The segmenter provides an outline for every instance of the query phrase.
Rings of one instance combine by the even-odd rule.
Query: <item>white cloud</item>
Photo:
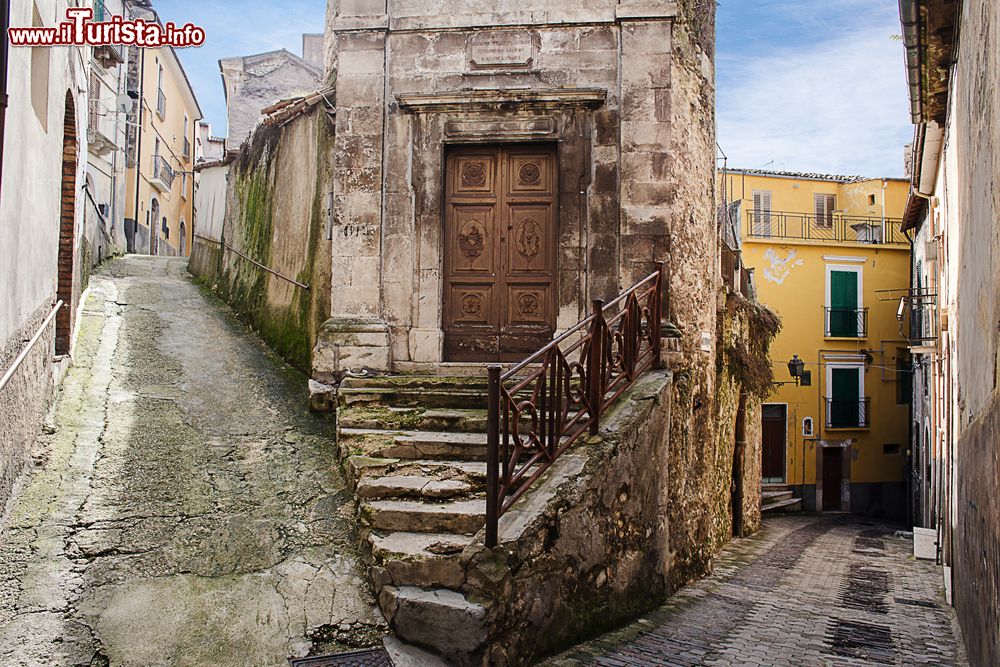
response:
[[[897,176],[903,173],[903,146],[911,137],[901,42],[891,39],[899,30],[898,23],[886,22],[847,31],[835,38],[755,56],[719,56],[718,141],[729,158],[729,167],[764,167],[775,169],[884,176]]]

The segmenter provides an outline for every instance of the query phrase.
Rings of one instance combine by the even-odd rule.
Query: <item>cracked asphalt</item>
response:
[[[337,466],[332,424],[307,413],[306,379],[276,359],[222,304],[195,285],[186,273],[186,260],[130,256],[105,265],[91,280],[73,363],[33,457],[35,463],[4,513],[0,550],[0,665],[241,666],[287,665],[286,658],[374,644],[385,633],[356,555],[352,498]]]

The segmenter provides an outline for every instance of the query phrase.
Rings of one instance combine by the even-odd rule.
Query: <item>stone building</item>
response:
[[[278,101],[312,91],[319,87],[322,76],[321,66],[310,62],[284,49],[264,53],[221,59],[219,63],[226,99],[228,127],[227,150],[237,150],[261,119],[261,110]],[[303,35],[303,49],[310,48],[314,58],[316,49],[314,39],[310,40]]]
[[[82,258],[83,240],[84,172],[88,159],[86,135],[87,113],[85,49],[9,46],[7,42],[7,27],[51,27],[64,13],[68,3],[54,0],[4,3],[0,17],[4,44],[0,56],[0,229],[0,372],[0,503],[6,503],[14,483],[26,464],[59,377],[69,363],[74,349],[74,335],[86,274]]]
[[[903,223],[915,240],[911,289],[899,312],[908,318],[914,364],[913,477],[915,481],[914,523],[934,530],[936,544],[930,555],[943,564],[945,590],[956,608],[971,664],[1000,665],[1000,373],[1000,230],[995,223],[1000,215],[1000,156],[1000,5],[990,0],[970,0],[960,3],[943,0],[902,0],[900,5],[914,133],[910,192]]]
[[[713,81],[710,32],[684,3],[636,1],[513,3],[329,2],[326,70],[336,70],[336,150],[333,167],[331,313],[313,359],[315,377],[333,379],[350,370],[435,371],[442,364],[517,359],[584,317],[593,298],[610,298],[648,272],[655,260],[666,259],[671,242],[683,267],[673,288],[686,294],[674,310],[687,336],[686,350],[701,350],[702,331],[708,340],[703,357],[711,356],[715,311],[686,305],[713,299],[717,240],[712,212]]]
[[[586,632],[596,632],[643,611],[710,567],[715,552],[732,536],[758,527],[760,482],[760,395],[771,387],[766,345],[778,327],[775,316],[722,286],[714,192],[714,5],[697,2],[425,2],[360,0],[327,4],[325,88],[271,105],[246,142],[219,164],[206,163],[200,177],[225,187],[225,213],[201,225],[189,269],[211,286],[290,363],[311,374],[312,408],[337,411],[338,453],[357,492],[357,515],[371,584],[387,619],[399,638],[430,648],[458,664],[525,665]],[[578,440],[491,523],[487,496],[506,504],[514,492],[492,493],[487,431],[500,423],[487,413],[487,364],[523,360],[541,348],[573,358],[554,370],[570,388],[604,371],[581,371],[582,351],[568,351],[597,307],[651,275],[659,275],[670,298],[635,307],[630,331],[619,319],[599,331],[610,348],[606,369],[624,359],[621,343],[628,335],[651,362],[614,391],[594,380],[587,410],[568,392],[545,407],[588,419],[600,438]],[[621,397],[599,424],[600,400]],[[198,210],[219,211],[203,189]]]

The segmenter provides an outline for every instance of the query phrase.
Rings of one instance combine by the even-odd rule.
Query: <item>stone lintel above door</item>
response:
[[[401,110],[413,113],[491,111],[511,111],[556,109],[568,107],[596,108],[604,105],[607,97],[607,90],[600,88],[550,88],[546,89],[480,89],[438,93],[397,93],[396,100]]]

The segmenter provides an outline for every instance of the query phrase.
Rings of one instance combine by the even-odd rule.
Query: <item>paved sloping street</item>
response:
[[[281,363],[220,304],[202,292],[185,273],[187,260],[130,256],[107,265],[91,280],[76,356],[34,458],[35,467],[18,492],[5,517],[0,554],[0,665],[169,665],[262,666],[287,664],[286,657],[375,642],[382,631],[354,552],[356,538],[351,532],[352,501],[336,466],[332,425],[306,413],[305,379]]]
[[[544,663],[549,667],[743,665],[967,665],[953,609],[945,604],[940,569],[932,563],[912,559],[909,539],[892,528],[854,517],[785,516],[768,519],[759,535],[732,543],[717,561],[714,574],[683,589],[665,604],[631,625],[574,648]]]

